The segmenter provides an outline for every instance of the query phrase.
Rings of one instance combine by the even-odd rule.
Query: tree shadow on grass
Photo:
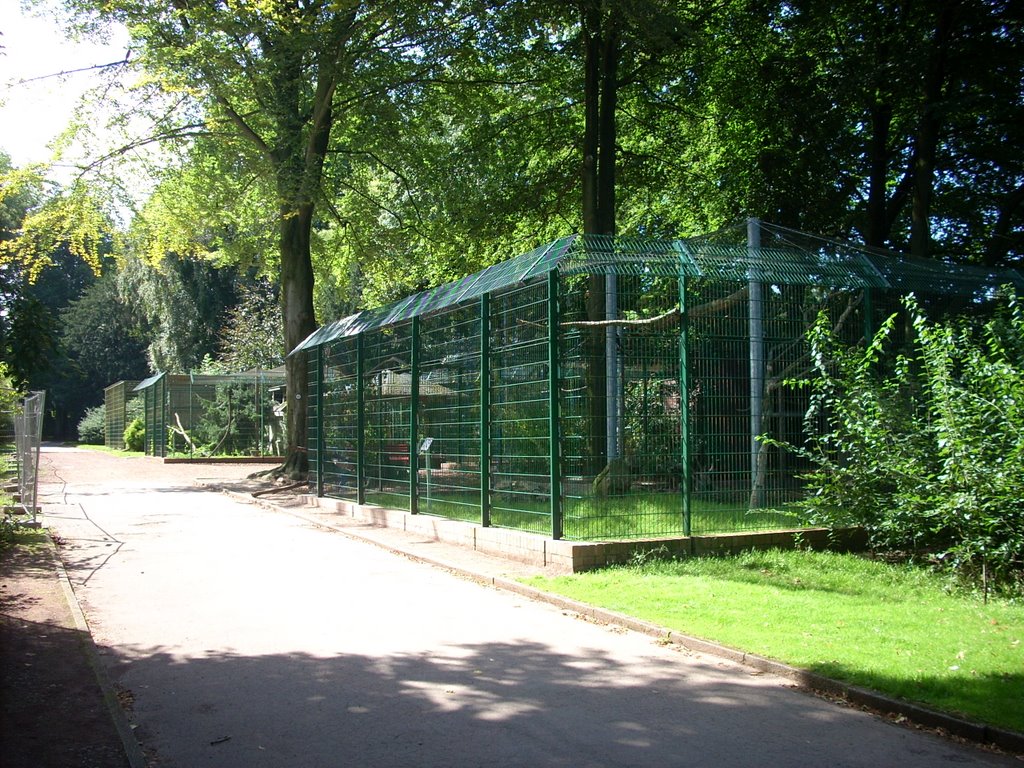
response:
[[[947,675],[923,675],[898,677],[846,666],[838,662],[828,662],[811,666],[809,671],[827,678],[847,682],[866,689],[887,691],[894,698],[930,709],[955,714],[973,722],[986,723],[1008,730],[1024,734],[1024,671],[996,674],[971,672],[969,663],[965,662],[962,668],[949,671]]]

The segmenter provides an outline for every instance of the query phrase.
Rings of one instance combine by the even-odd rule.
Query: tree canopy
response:
[[[324,319],[458,277],[570,231],[632,232],[671,236],[709,231],[745,216],[928,256],[998,265],[1019,263],[1024,245],[1024,98],[1024,25],[1017,5],[996,0],[926,0],[921,3],[724,0],[714,3],[614,0],[398,0],[266,0],[240,5],[140,0],[62,0],[61,17],[83,30],[122,22],[133,37],[131,57],[113,68],[100,96],[118,139],[87,138],[81,174],[56,195],[31,203],[18,231],[1,246],[4,258],[38,266],[60,247],[97,265],[104,246],[149,262],[197,259],[259,271],[279,286],[285,353]],[[3,199],[31,190],[30,175],[7,171]],[[116,169],[128,162],[148,171],[146,182],[132,190]],[[288,367],[293,398],[305,395],[305,367],[296,359]],[[290,409],[292,446],[305,440],[300,408]],[[132,217],[131,232],[117,230],[118,209]],[[103,121],[83,119],[77,127],[80,139]]]

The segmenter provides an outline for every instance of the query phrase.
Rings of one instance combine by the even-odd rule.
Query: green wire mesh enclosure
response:
[[[134,390],[141,397],[145,431],[145,454],[169,458],[256,457],[279,457],[286,448],[283,388],[286,380],[283,372],[258,370],[244,373],[219,375],[177,374],[158,373],[139,383]]]
[[[828,312],[837,333],[854,343],[870,333],[908,291],[944,311],[989,301],[1004,283],[1024,287],[1019,273],[900,259],[766,225],[754,225],[692,240],[661,241],[593,236],[567,237],[453,283],[341,319],[312,333],[292,354],[306,353],[310,387],[307,408],[311,481],[319,495],[576,540],[650,538],[791,527],[796,523],[785,507],[801,495],[800,474],[809,468],[796,456],[761,439],[802,443],[807,395],[785,383],[810,368],[806,334],[822,309]]]
[[[117,450],[124,449],[124,432],[129,423],[136,418],[142,416],[142,404],[134,390],[140,382],[123,380],[107,386],[104,391],[105,415],[105,447]]]

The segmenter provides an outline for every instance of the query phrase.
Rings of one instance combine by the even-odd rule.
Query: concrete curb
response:
[[[101,690],[104,701],[124,748],[125,754],[131,768],[147,768],[147,761],[140,745],[136,738],[126,715],[119,702],[113,685],[105,670],[90,629],[60,555],[51,538],[47,534],[46,541],[53,553],[58,579],[77,630],[83,634],[83,645],[89,665],[92,669]]]
[[[293,509],[277,505],[268,499],[226,489],[220,489],[229,497],[288,515],[405,557],[446,570],[462,577],[570,611],[598,622],[622,627],[688,650],[715,656],[792,681],[798,688],[840,699],[852,705],[865,707],[879,714],[903,719],[906,723],[932,729],[982,745],[993,746],[1011,753],[1024,755],[1024,734],[969,720],[884,695],[875,691],[839,681],[767,658],[670,630],[661,626],[544,591],[504,577],[484,574],[439,558],[434,558],[360,534],[358,529],[335,525]]]

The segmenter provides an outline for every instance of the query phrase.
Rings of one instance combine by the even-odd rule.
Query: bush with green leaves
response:
[[[123,438],[125,449],[129,451],[143,451],[145,438],[145,426],[143,418],[138,417],[130,421],[123,434]]]
[[[837,340],[826,317],[821,316],[809,335],[815,374],[794,384],[809,389],[811,405],[805,417],[806,444],[793,449],[812,460],[816,468],[806,476],[809,491],[804,507],[812,524],[864,526],[877,548],[931,557],[972,581],[980,578],[1020,586],[1024,572],[1024,307],[1013,297],[991,320],[931,322],[913,298],[904,301],[912,331],[907,347],[896,349],[897,315],[890,317],[865,347],[851,348]]]
[[[79,442],[86,444],[95,444],[102,445],[105,441],[105,405],[101,405],[87,409],[78,424],[78,430]]]

